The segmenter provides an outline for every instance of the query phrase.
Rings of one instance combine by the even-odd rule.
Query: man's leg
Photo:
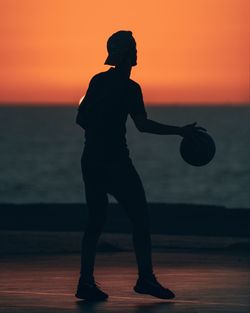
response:
[[[93,280],[94,266],[95,261],[96,251],[97,244],[103,228],[106,218],[106,214],[107,210],[108,202],[107,194],[95,185],[94,186],[91,182],[85,181],[85,191],[88,210],[88,220],[85,231],[82,241],[81,254],[81,276],[84,280],[89,281]]]
[[[118,201],[125,209],[132,223],[133,229],[133,240],[136,256],[138,267],[138,273],[139,277],[135,286],[134,287],[135,292],[149,295],[163,299],[173,299],[175,296],[173,292],[167,288],[163,287],[157,280],[153,272],[151,252],[150,225],[150,221],[147,203],[146,201],[144,189],[138,174],[133,166],[126,166],[128,167],[121,166],[120,171],[116,171],[117,175],[113,174],[116,181],[113,194]]]
[[[94,277],[94,268],[97,244],[105,221],[108,202],[107,195],[101,183],[102,174],[99,167],[86,166],[84,163],[83,170],[83,176],[85,184],[85,191],[88,210],[88,220],[82,241],[81,254],[81,264],[80,277],[75,296],[78,298],[93,301],[102,301],[107,299],[108,295],[104,292],[96,285]]]
[[[113,180],[113,184],[112,193],[113,195],[126,211],[132,224],[133,232],[133,243],[135,251],[138,269],[138,273],[140,277],[150,276],[153,274],[151,246],[150,227],[150,221],[147,203],[143,186],[139,176],[135,169],[132,165],[118,167],[112,172]]]

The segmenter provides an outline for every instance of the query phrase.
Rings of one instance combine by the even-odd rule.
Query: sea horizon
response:
[[[145,102],[145,106],[148,107],[250,107],[250,102]],[[34,101],[36,102],[28,101],[26,102],[0,102],[0,107],[61,107],[59,106],[66,107],[72,107],[77,106],[79,105],[79,101],[65,102],[56,102],[50,101],[46,102]]]

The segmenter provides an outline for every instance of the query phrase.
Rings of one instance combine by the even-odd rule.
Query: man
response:
[[[107,44],[108,56],[104,64],[113,65],[108,71],[97,74],[91,80],[86,94],[79,107],[76,121],[85,131],[85,146],[81,161],[83,178],[85,186],[86,199],[89,212],[88,222],[82,242],[81,269],[76,295],[77,298],[95,301],[108,299],[108,295],[100,289],[95,282],[94,275],[94,266],[96,250],[96,246],[104,224],[108,202],[107,194],[112,194],[126,211],[132,223],[133,229],[133,241],[138,269],[138,279],[134,288],[135,293],[147,294],[164,299],[171,299],[175,297],[174,293],[160,284],[154,275],[151,256],[151,245],[148,208],[142,183],[129,155],[129,151],[126,142],[126,121],[129,114],[139,131],[162,135],[178,135],[183,136],[202,128],[194,126],[196,123],[182,127],[170,126],[153,121],[147,118],[140,85],[129,78],[132,67],[137,64],[137,56],[136,43],[131,31],[118,31],[109,38]]]

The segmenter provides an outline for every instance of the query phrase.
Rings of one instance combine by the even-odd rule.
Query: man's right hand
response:
[[[185,125],[186,126],[180,127],[180,135],[183,137],[189,136],[198,131],[206,131],[204,132],[208,131],[206,129],[202,127],[196,126],[197,122],[194,123]]]

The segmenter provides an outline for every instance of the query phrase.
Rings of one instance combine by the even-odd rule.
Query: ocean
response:
[[[220,205],[230,208],[250,208],[250,107],[222,106],[215,107],[211,106],[169,106],[165,107],[147,106],[148,118],[168,124],[181,126],[192,122],[196,122],[207,129],[216,142],[217,152],[212,162],[203,167],[192,167],[183,161],[179,152],[181,137],[156,135],[138,132],[130,118],[127,123],[127,139],[131,157],[143,182],[148,202],[180,203]],[[84,139],[84,134],[80,127],[75,124],[76,106],[38,106],[34,107],[24,106],[1,106],[0,111],[0,133],[1,143],[0,166],[1,170],[0,179],[0,203],[68,203],[85,202],[84,189],[81,175],[80,162]],[[116,201],[110,196],[110,202]]]

